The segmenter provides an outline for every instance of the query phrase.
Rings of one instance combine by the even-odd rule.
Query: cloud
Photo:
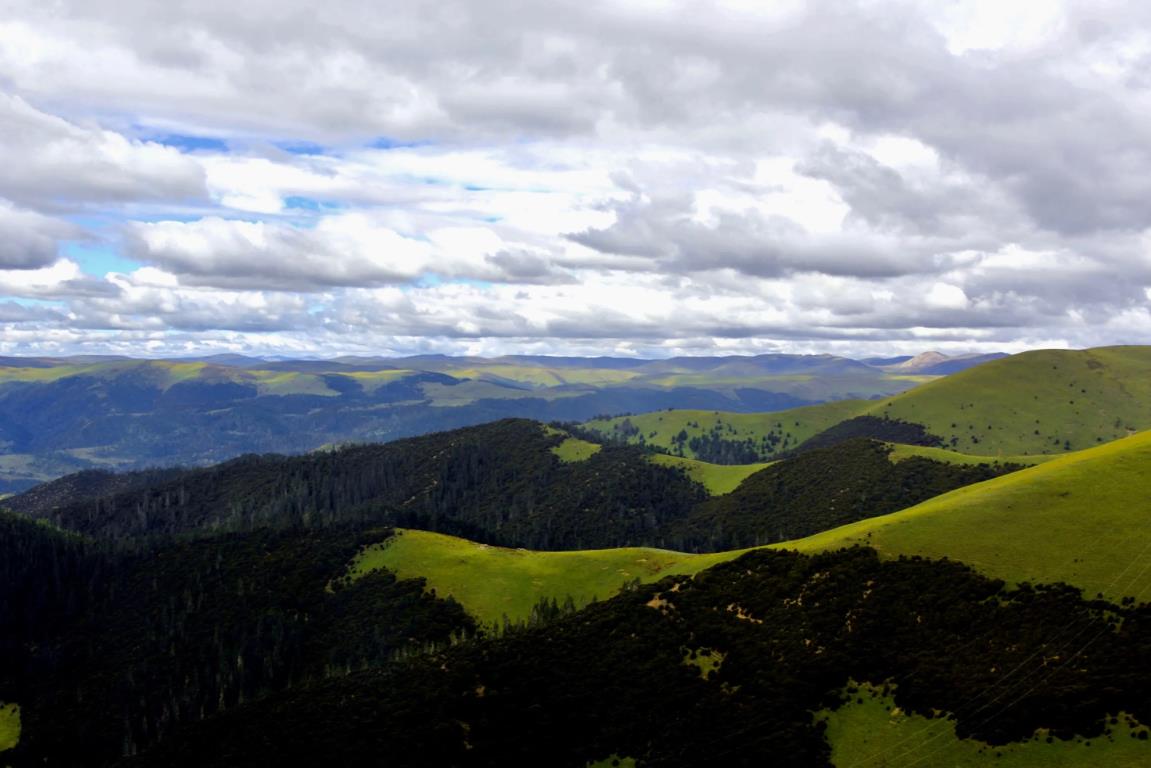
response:
[[[0,195],[23,205],[52,207],[113,201],[187,200],[206,196],[203,172],[199,165],[171,147],[130,139],[118,133],[93,126],[83,126],[36,109],[19,96],[0,93],[0,133],[5,137],[0,146],[0,165],[6,169],[0,176]]]
[[[312,292],[338,286],[363,286],[411,282],[424,276],[511,282],[546,282],[570,280],[543,253],[503,241],[495,232],[485,227],[445,226],[427,230],[420,237],[404,236],[366,213],[348,213],[321,218],[308,228],[282,222],[247,221],[210,217],[191,222],[168,221],[133,224],[129,230],[130,250],[137,259],[176,274],[183,284],[228,288]]]
[[[60,240],[79,234],[77,228],[62,222],[31,211],[17,209],[6,201],[0,200],[0,269],[38,269],[52,264],[58,257]]]
[[[915,351],[928,344],[1015,348],[1024,343],[1078,344],[1142,340],[1151,281],[1151,96],[1150,11],[1132,2],[954,3],[699,3],[516,2],[512,0],[306,3],[300,0],[178,4],[123,0],[114,15],[92,2],[17,0],[0,10],[0,167],[0,292],[53,302],[53,313],[20,321],[20,334],[41,330],[44,347],[145,340],[151,350],[212,343],[223,349],[411,348],[444,350],[575,349],[844,349],[852,345]],[[62,242],[93,240],[116,252],[111,262],[74,257]],[[200,138],[169,146],[152,139],[167,133]],[[37,343],[29,334],[0,344]],[[303,154],[282,148],[311,141]]]
[[[85,274],[77,263],[68,259],[60,259],[47,266],[35,268],[0,269],[0,295],[53,300],[59,300],[116,294],[119,290],[111,283]]]
[[[898,238],[867,228],[830,233],[811,233],[787,217],[763,215],[754,211],[710,210],[710,223],[697,219],[691,199],[677,198],[650,200],[636,198],[612,206],[617,219],[610,227],[588,230],[570,235],[571,240],[600,252],[643,258],[650,269],[680,273],[727,269],[758,277],[778,277],[805,271],[832,275],[880,278],[912,273],[946,270],[952,262],[948,252],[967,248],[963,241],[945,241],[914,235]]]
[[[236,288],[264,288],[284,290],[320,290],[329,286],[394,282],[415,277],[427,260],[427,245],[375,227],[357,217],[325,222],[316,230],[303,229],[281,223],[233,220],[211,217],[188,223],[171,221],[135,225],[131,229],[131,250],[137,259],[169,270],[191,283]]]

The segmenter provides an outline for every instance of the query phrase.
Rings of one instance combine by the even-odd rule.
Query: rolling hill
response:
[[[763,468],[719,468],[618,446],[598,446],[554,426],[513,420],[383,445],[354,447],[295,457],[255,456],[202,470],[69,477],[12,501],[12,507],[73,530],[72,534],[0,514],[0,618],[11,628],[0,643],[0,701],[19,704],[21,736],[13,761],[49,756],[58,764],[187,765],[362,763],[385,751],[399,764],[525,762],[583,765],[621,755],[652,765],[694,765],[721,759],[846,767],[858,755],[893,765],[927,764],[937,755],[966,764],[1039,765],[1089,754],[1100,766],[1145,758],[1151,610],[1141,602],[1151,590],[1150,486],[1151,431],[1006,473],[959,451],[856,439],[803,452]],[[666,539],[684,524],[735,526],[835,524],[835,515],[867,516],[905,505],[919,493],[934,499],[777,548],[692,555],[654,549],[542,552],[513,548],[535,541],[624,540],[646,530]],[[510,549],[410,529],[393,538],[385,526],[402,517],[507,538]],[[692,481],[692,473],[735,486],[719,495]]]
[[[1151,460],[1151,430],[1104,445],[1062,456],[1025,470],[947,493],[911,508],[825,532],[787,545],[806,552],[831,549],[858,544],[870,545],[886,556],[911,555],[952,558],[966,563],[991,576],[1014,582],[1065,582],[1116,601],[1126,598],[1144,600],[1151,596]]]
[[[870,413],[920,424],[959,452],[981,454],[1049,454],[1082,449],[1151,427],[1151,347],[1113,347],[1078,351],[1033,351],[994,361],[927,384],[906,395],[897,395],[869,409]]]
[[[733,552],[699,555],[648,548],[623,548],[553,552],[495,547],[441,534],[416,530],[398,530],[393,538],[364,549],[348,567],[352,580],[384,567],[401,578],[421,578],[440,596],[450,595],[484,626],[500,626],[503,621],[526,622],[543,599],[580,609],[596,599],[608,599],[632,583],[648,583],[672,574],[692,574],[740,554]]]
[[[750,463],[766,460],[797,447],[808,439],[845,420],[862,414],[872,405],[868,401],[845,400],[771,413],[739,413],[697,410],[675,410],[593,419],[581,426],[610,440],[652,447],[665,452],[714,463],[727,464]]]
[[[1130,346],[1073,351],[1041,350],[992,360],[879,401],[842,401],[766,414],[678,411],[588,421],[585,427],[615,440],[648,445],[671,453],[723,463],[743,463],[769,459],[820,439],[820,434],[852,419],[871,420],[872,425],[888,423],[917,425],[941,446],[966,454],[998,457],[1055,454],[1091,447],[1151,427],[1151,346]],[[857,431],[853,435],[890,439],[874,429]]]

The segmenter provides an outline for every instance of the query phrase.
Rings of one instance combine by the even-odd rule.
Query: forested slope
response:
[[[401,581],[382,570],[348,583],[340,579],[349,561],[363,546],[389,534],[388,530],[341,527],[236,533],[161,546],[143,554],[118,552],[0,513],[0,687],[0,701],[19,703],[23,730],[18,748],[3,755],[4,764],[103,765],[159,741],[177,724],[198,719],[288,687],[369,666],[384,665],[407,650],[419,651],[475,632],[475,622],[457,605],[425,594],[422,580]]]
[[[1008,590],[956,563],[880,560],[867,549],[812,557],[760,550],[692,577],[671,577],[536,629],[519,632],[499,640],[460,645],[395,669],[352,674],[246,705],[186,729],[126,766],[361,765],[386,757],[389,766],[518,764],[578,766],[615,755],[638,758],[644,766],[756,765],[829,766],[830,749],[814,711],[835,706],[852,680],[886,684],[903,711],[930,716],[942,711],[954,715],[960,735],[998,744],[1030,739],[1038,728],[1050,729],[1053,738],[1103,735],[1110,715],[1125,711],[1144,723],[1151,721],[1149,702],[1151,630],[1147,607],[1127,608],[1082,601],[1074,590],[1048,587]],[[1073,651],[1068,626],[1094,641],[1077,653],[1074,665],[1058,661]]]
[[[506,420],[492,424],[380,445],[368,445],[290,457],[273,455],[244,457],[207,469],[183,473],[173,479],[96,497],[39,490],[31,492],[56,504],[33,503],[18,496],[11,506],[66,529],[103,538],[123,538],[258,527],[377,520],[467,535],[494,543],[541,548],[579,548],[585,546],[620,546],[652,539],[664,522],[687,515],[694,504],[708,497],[705,490],[677,469],[655,465],[634,448],[610,446],[580,462],[564,462],[551,450],[567,437],[528,420]]]
[[[803,453],[751,474],[729,493],[714,497],[691,476],[700,470],[651,460],[635,447],[608,445],[570,461],[559,447],[574,442],[561,430],[523,420],[506,421],[382,445],[362,446],[295,457],[248,456],[208,469],[129,476],[98,476],[83,483],[68,477],[11,500],[11,508],[75,532],[117,541],[228,530],[357,522],[397,525],[454,534],[491,544],[536,549],[579,549],[644,545],[691,551],[734,549],[789,539],[909,506],[941,493],[1019,468],[1013,465],[962,466],[916,457],[893,463],[888,458],[891,448],[875,441],[855,440]]]

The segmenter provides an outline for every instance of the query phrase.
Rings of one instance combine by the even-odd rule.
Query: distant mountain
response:
[[[918,382],[855,361],[827,355],[763,355],[652,360],[531,356],[489,358],[430,355],[401,358],[339,358],[335,360],[270,360],[227,354],[175,360],[136,360],[122,357],[8,358],[0,363],[0,493],[22,490],[38,482],[87,468],[132,469],[182,464],[202,465],[253,452],[303,452],[331,444],[384,441],[512,417],[581,422],[600,414],[635,413],[684,408],[747,412],[775,411],[830,400],[879,397],[902,391]]]
[[[951,356],[935,351],[929,351],[897,362],[884,364],[875,364],[880,368],[892,372],[910,373],[922,375],[946,375],[977,366],[990,361],[1008,357],[1003,353],[981,354],[974,354]]]
[[[881,367],[901,363],[911,359],[912,355],[903,355],[901,356],[864,358],[859,361],[868,365],[876,367]]]

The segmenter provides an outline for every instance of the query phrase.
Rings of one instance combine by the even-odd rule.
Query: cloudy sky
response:
[[[0,353],[176,355],[226,351],[298,356],[413,353],[705,354],[780,351],[873,354],[1146,343],[1151,330],[1151,5],[1134,2],[862,2],[602,0],[105,0],[0,0]]]

